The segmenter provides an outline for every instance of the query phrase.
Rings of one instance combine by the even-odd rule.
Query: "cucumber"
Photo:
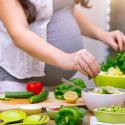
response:
[[[34,94],[32,92],[22,91],[20,92],[6,92],[5,94],[5,98],[13,98],[26,99],[32,97]]]
[[[0,98],[1,101],[10,101],[10,98]]]
[[[49,92],[47,90],[43,90],[40,94],[32,96],[31,98],[30,96],[30,102],[32,103],[36,103],[46,100],[48,98]]]

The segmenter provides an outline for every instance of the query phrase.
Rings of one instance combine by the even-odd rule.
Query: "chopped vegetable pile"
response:
[[[119,94],[123,93],[116,88],[108,86],[105,87],[97,88],[96,88],[89,92],[92,92],[90,93],[103,94]]]
[[[121,71],[121,73],[122,71],[124,75],[125,71],[125,51],[121,52],[118,52],[116,56],[114,58],[110,56],[109,56],[105,62],[103,64],[102,62],[101,69],[103,71],[107,71],[110,69],[108,68],[114,67],[118,67]]]
[[[125,113],[125,108],[123,108],[119,106],[112,106],[111,108],[103,107],[97,109],[97,111],[110,112],[123,113]]]
[[[111,69],[110,67],[108,71],[102,71],[98,74],[100,75],[107,76],[120,77],[118,76],[122,77],[125,77],[125,73],[124,75],[123,72],[117,67],[111,67]]]

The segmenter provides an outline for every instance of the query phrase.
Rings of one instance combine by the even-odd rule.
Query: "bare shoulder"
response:
[[[9,28],[13,28],[15,25],[18,26],[26,26],[28,25],[27,21],[26,16],[23,9],[20,4],[18,0],[0,0],[0,18],[4,23],[7,29]]]
[[[7,8],[10,9],[12,7],[18,6],[19,8],[19,4],[18,0],[0,0],[0,10],[7,9]],[[0,13],[3,13],[1,10]],[[14,8],[13,7],[13,9],[14,9]]]
[[[3,13],[7,13],[7,12],[11,13],[12,11],[15,12],[18,8],[18,10],[22,8],[21,7],[18,1],[19,0],[0,0],[0,15],[1,17]]]

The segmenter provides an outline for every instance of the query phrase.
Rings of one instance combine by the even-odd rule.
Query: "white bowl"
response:
[[[97,108],[102,107],[111,107],[113,105],[119,106],[123,105],[123,104],[125,100],[125,90],[121,89],[118,90],[120,90],[124,93],[116,94],[99,94],[86,92],[91,90],[95,88],[88,88],[86,89],[84,90],[86,91],[82,91],[82,96],[86,105],[88,108],[88,109],[92,111]]]
[[[25,104],[18,107],[20,108],[18,109],[22,110],[28,115],[40,114],[42,110],[42,106],[35,104]]]

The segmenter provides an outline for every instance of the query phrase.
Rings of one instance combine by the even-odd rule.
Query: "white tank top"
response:
[[[2,21],[0,21],[0,66],[3,68],[12,75],[20,79],[29,78],[33,76],[43,76],[44,74],[44,69],[45,63],[43,62],[41,62],[32,57],[20,49],[15,46]],[[31,30],[36,33],[40,36],[43,37],[46,41],[47,37],[47,25],[52,15],[52,12],[53,4],[52,0],[29,0],[35,5],[37,12],[37,18],[35,22],[30,25]]]
[[[15,46],[2,21],[0,21],[0,66],[3,68],[13,76],[17,78],[22,79],[26,78],[43,76],[44,75],[44,71],[45,63],[43,62],[41,62],[34,58],[29,55],[20,49]],[[54,8],[54,12],[67,6],[74,4],[74,0],[29,0],[35,5],[37,12],[37,18],[35,22],[30,25],[31,30],[36,33],[40,36],[46,40],[47,40],[47,25],[49,22],[53,12],[53,8]]]

